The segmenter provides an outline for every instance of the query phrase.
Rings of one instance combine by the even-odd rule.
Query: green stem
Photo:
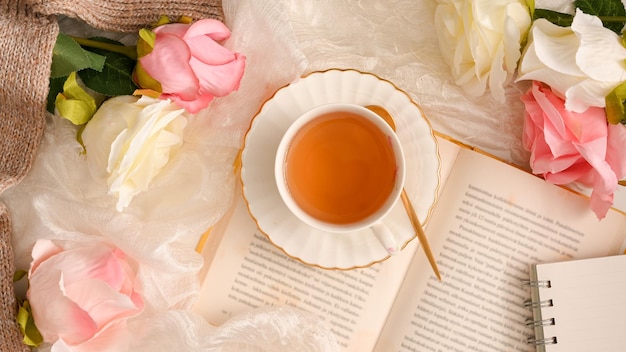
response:
[[[126,56],[134,60],[137,60],[136,46],[126,46],[108,43],[94,40],[77,37],[72,37],[76,42],[82,46],[106,50],[112,52],[118,53]]]
[[[603,22],[626,22],[626,16],[598,16],[599,19]]]

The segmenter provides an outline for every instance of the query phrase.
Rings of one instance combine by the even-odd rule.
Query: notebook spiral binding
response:
[[[550,345],[557,344],[557,338],[555,337],[552,337],[548,338],[540,339],[528,338],[527,340],[527,344],[537,346]]]
[[[550,307],[554,305],[552,299],[544,300],[536,302],[532,302],[531,298],[524,301],[524,307],[529,309],[538,308]]]
[[[553,306],[553,300],[549,299],[535,302],[530,299],[524,301],[524,307],[531,309],[539,309]],[[540,346],[557,344],[557,339],[555,335],[553,337],[537,339],[533,337],[529,337],[527,340],[527,344],[536,346]],[[522,286],[533,288],[550,288],[551,284],[550,280],[522,280]],[[536,321],[532,319],[528,319],[526,322],[527,326],[535,328],[545,326],[550,326],[556,323],[554,318],[549,318]]]
[[[536,321],[531,319],[527,320],[526,322],[526,326],[531,327],[550,326],[555,325],[555,319],[553,318],[548,318],[550,319],[545,319]]]
[[[550,288],[551,284],[550,280],[522,280],[522,286],[526,287],[537,288]]]

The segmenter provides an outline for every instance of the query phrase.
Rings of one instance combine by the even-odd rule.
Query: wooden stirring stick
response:
[[[438,280],[442,281],[441,276],[434,257],[431,250],[426,236],[412,204],[404,188],[402,190],[401,197],[402,201],[411,223],[415,231],[422,248]],[[365,107],[374,112],[383,118],[395,132],[396,129],[395,122],[386,109],[381,106],[373,105],[369,105]]]

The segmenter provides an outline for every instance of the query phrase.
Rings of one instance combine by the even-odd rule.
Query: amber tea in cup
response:
[[[276,178],[279,191],[287,207],[299,218],[306,223],[321,230],[332,232],[342,232],[358,230],[376,225],[380,228],[380,221],[391,209],[398,199],[404,182],[404,158],[397,136],[382,118],[362,106],[350,104],[327,104],[312,109],[301,116],[290,126],[280,143],[276,159]]]
[[[286,155],[284,176],[292,198],[302,210],[318,220],[334,224],[345,224],[357,222],[370,216],[383,206],[393,191],[397,172],[396,162],[393,148],[388,139],[387,135],[372,122],[355,113],[342,111],[333,111],[321,115],[302,126],[293,137]]]

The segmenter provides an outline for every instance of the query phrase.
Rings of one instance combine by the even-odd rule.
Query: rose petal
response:
[[[546,83],[558,96],[565,98],[567,90],[585,80],[584,75],[577,66],[573,58],[575,55],[575,50],[578,46],[577,38],[572,31],[562,27],[556,26],[549,22],[543,19],[535,21],[531,30],[531,40],[519,65],[519,71],[520,75],[516,81],[527,80],[540,81]],[[553,50],[552,47],[558,47],[558,50]]]
[[[569,29],[557,26],[544,19],[540,19],[535,22],[532,30],[533,36],[533,47],[535,51],[537,59],[546,66],[551,69],[565,75],[576,76],[584,76],[584,74],[577,65],[575,60],[577,52],[579,48],[579,40],[575,33]]]
[[[504,101],[505,95],[503,85],[508,79],[510,77],[507,71],[504,68],[503,70],[505,57],[504,56],[504,49],[501,44],[497,49],[497,51],[493,57],[493,61],[491,65],[491,69],[488,76],[489,78],[489,85],[491,94],[496,100],[500,101]]]
[[[565,185],[580,181],[588,177],[589,173],[592,172],[592,167],[581,158],[577,158],[578,162],[572,163],[572,165],[566,169],[555,172],[548,172],[543,175],[546,180],[551,183],[558,185]]]
[[[59,253],[63,251],[63,248],[56,245],[50,240],[44,239],[40,239],[36,241],[36,242],[32,250],[32,256],[33,260],[30,267],[29,271],[31,275],[35,271],[41,262],[45,261],[54,255]]]
[[[85,127],[82,134],[83,142],[87,151],[88,158],[90,165],[107,165],[111,149],[111,144],[101,142],[114,140],[127,126],[127,121],[119,116],[136,116],[142,108],[134,104],[139,98],[132,96],[120,96],[107,99]],[[96,168],[90,166],[90,172],[97,178],[107,179],[108,175],[106,167]]]
[[[129,120],[127,129],[121,132],[113,141],[107,169],[110,173],[109,180],[109,192],[118,196],[117,209],[120,211],[129,204],[134,196],[146,190],[150,183],[165,166],[169,160],[171,154],[182,142],[182,131],[186,124],[186,119],[183,115],[183,109],[172,110],[170,100],[157,100],[152,104],[146,106],[136,116],[125,116]]]
[[[604,82],[589,80],[580,80],[576,83],[571,82],[571,86],[565,89],[565,97],[566,101],[565,106],[568,110],[579,113],[583,113],[590,107],[605,107],[605,98],[618,84],[614,82]],[[562,81],[566,82],[567,80]]]
[[[603,194],[599,195],[594,191],[592,191],[590,202],[590,207],[595,214],[598,219],[603,219],[612,205],[614,201],[614,193],[608,194]]]
[[[590,186],[599,194],[613,193],[617,188],[617,177],[608,163],[605,159],[607,142],[606,138],[600,138],[594,141],[582,144],[574,143],[580,154],[594,170],[595,176]]]
[[[195,75],[189,63],[191,57],[191,53],[185,42],[181,39],[173,35],[163,34],[158,34],[153,51],[149,54],[140,59],[143,68],[147,73],[161,84],[163,93],[168,93],[180,95],[184,99],[191,100],[196,97],[199,86],[198,80]]]
[[[610,124],[608,127],[607,140],[608,140],[607,145],[606,159],[609,164],[615,173],[618,179],[623,179],[626,175],[626,152],[624,152],[624,146],[626,146],[626,126],[621,124],[614,125]]]
[[[106,351],[123,351],[127,350],[131,337],[125,320],[119,320],[107,325],[107,326],[96,333],[91,339],[79,344],[72,344],[62,340],[57,341],[53,346],[51,352],[83,352]]]
[[[202,19],[195,22],[190,26],[185,35],[185,39],[188,39],[194,37],[206,35],[215,41],[222,41],[230,37],[230,31],[224,23],[220,21],[212,19]]]
[[[583,13],[580,9],[577,9],[573,21],[571,28],[577,35],[580,41],[580,46],[574,57],[578,66],[586,76],[598,81],[621,82],[626,78],[626,65],[624,61],[626,58],[626,48],[623,46],[621,38],[611,30],[604,27],[601,20],[597,17]]]
[[[571,140],[567,135],[566,128],[557,121],[553,121],[549,118],[545,118],[543,128],[545,142],[549,147],[553,158],[557,158],[572,155],[577,155],[576,150],[572,145]]]
[[[78,344],[92,337],[97,330],[97,325],[89,315],[76,304],[62,294],[60,287],[63,283],[63,273],[52,265],[46,265],[49,261],[42,263],[39,270],[29,277],[30,286],[27,294],[32,310],[33,316],[38,328],[46,342],[54,342],[57,338],[61,338],[73,344]]]
[[[528,122],[529,118],[525,118],[525,121],[523,125],[523,128],[522,143],[525,150],[531,150],[532,146],[534,142],[537,138],[537,128],[530,122]]]
[[[582,144],[593,143],[599,139],[602,139],[603,148],[601,151],[602,158],[605,158],[606,149],[607,127],[606,113],[604,109],[596,107],[591,107],[582,114],[575,113],[565,110],[563,116],[572,140]]]
[[[238,89],[242,77],[244,72],[245,64],[245,57],[237,53],[234,60],[226,64],[216,66],[206,65],[202,63],[194,58],[190,59],[190,64],[199,79],[203,94],[208,93],[219,97],[224,96],[233,91]]]
[[[541,135],[544,138],[538,138],[533,145],[531,152],[531,157],[530,162],[534,173],[545,175],[549,173],[555,173],[566,172],[575,165],[582,159],[579,155],[571,154],[565,154],[557,157],[552,153],[552,149],[545,140],[545,136]]]
[[[529,162],[532,169],[535,174],[544,174],[551,171],[552,153],[551,155],[549,147],[542,138],[539,138],[544,134],[539,134],[537,139],[532,143],[531,148],[527,149],[531,152],[531,154]]]
[[[208,35],[203,35],[192,37],[185,39],[193,58],[194,58],[208,65],[223,65],[236,59],[235,54],[229,50],[213,40]]]
[[[130,263],[127,259],[127,255],[123,251],[118,248],[114,248],[113,253],[125,274],[125,279],[121,287],[119,288],[119,292],[127,295],[132,296],[134,292],[134,288],[135,284],[134,280],[136,269],[131,267]],[[143,307],[143,301],[137,303],[136,306],[138,307]]]
[[[59,268],[63,270],[64,280],[65,284],[70,284],[90,278],[102,280],[117,289],[121,286],[123,282],[124,272],[109,247],[100,245],[98,246],[90,246],[80,247],[64,251],[62,255],[57,255],[51,258],[47,261],[51,268]]]
[[[573,154],[577,151],[570,144],[569,132],[561,115],[567,113],[563,107],[563,102],[550,91],[551,90],[534,81],[531,91],[532,97],[537,107],[532,112],[537,125],[542,131],[543,135],[542,139],[549,148],[549,152],[553,158],[563,157],[564,156]],[[562,163],[567,161],[567,159],[562,159],[560,168],[565,167]]]
[[[113,320],[125,317],[133,316],[139,313],[138,307],[134,303],[129,296],[123,294],[103,281],[92,279],[87,279],[76,283],[65,286],[65,294],[83,310],[87,312],[93,321],[97,324],[99,329]]]
[[[183,108],[190,113],[194,114],[207,107],[209,103],[214,99],[214,95],[206,93],[197,97],[193,100],[184,100],[180,97],[176,95],[170,95],[166,94],[162,95],[162,99],[170,99],[176,103],[179,106]]]
[[[626,143],[626,133],[623,127],[617,130],[616,136],[612,137],[611,126],[607,125],[605,109],[594,107],[589,108],[583,113],[577,113],[566,110],[562,99],[558,97],[547,87],[535,81],[530,89],[521,98],[525,105],[523,146],[531,151],[530,163],[534,173],[542,174],[547,181],[556,184],[567,184],[575,182],[584,186],[592,188],[590,207],[599,219],[603,218],[613,201],[618,179],[612,163],[616,163],[616,168],[622,171],[626,163],[624,155],[618,160],[608,155],[609,152],[618,154]],[[616,140],[609,141],[610,136]]]
[[[517,80],[537,80],[548,84],[558,95],[566,100],[565,109],[579,113],[585,112],[589,106],[605,107],[605,96],[626,78],[626,49],[622,45],[620,37],[608,29],[604,28],[601,21],[597,17],[585,14],[578,9],[571,27],[562,27],[555,25],[544,19],[539,19],[533,22],[529,38],[529,42],[519,65],[519,76]]]
[[[166,34],[173,35],[177,37],[182,39],[190,27],[190,24],[178,23],[171,23],[159,26],[153,29],[153,32],[157,34]]]
[[[452,51],[455,55],[443,55],[442,58],[454,71],[457,66],[456,62],[453,60],[460,56],[458,54],[458,50],[454,50],[455,47],[463,46],[464,42],[460,40],[457,41],[457,34],[460,30],[458,28],[460,24],[457,20],[458,15],[455,10],[453,4],[440,4],[435,11],[435,22],[440,24],[437,28],[436,32],[440,49],[440,51],[445,52]]]
[[[499,101],[503,101],[505,96],[504,86],[512,77],[515,71],[520,54],[520,43],[523,34],[527,32],[531,22],[528,7],[525,1],[505,0],[497,0],[485,1],[441,1],[435,11],[435,27],[438,38],[439,47],[444,60],[450,67],[455,84],[461,86],[465,93],[474,96],[482,96],[488,87],[493,98]]]
[[[29,276],[30,285],[27,294],[35,321],[46,342],[53,344],[52,351],[68,351],[125,350],[122,341],[128,341],[124,336],[125,332],[117,327],[124,327],[126,318],[139,314],[143,307],[143,299],[127,284],[135,278],[124,253],[101,242],[95,243],[85,243],[73,242],[69,247],[51,256],[40,264]],[[56,245],[51,245],[50,241],[43,241],[34,248],[34,255],[49,253],[46,249],[63,247]]]
[[[566,98],[566,92],[572,87],[584,82],[585,78],[577,76],[565,76],[559,72],[546,67],[536,69],[523,74],[516,80],[518,81],[527,80],[538,81],[542,82],[551,87],[554,93],[558,96],[564,99]],[[525,62],[527,57],[533,57],[527,53],[524,57]],[[583,112],[584,111],[576,111],[578,112]]]
[[[506,8],[506,14],[504,28],[504,38],[523,38],[526,33],[522,33],[521,28],[525,29],[530,28],[531,23],[531,19],[528,14],[528,9],[521,4],[517,3],[510,3]],[[501,43],[504,47],[504,65],[507,71],[511,76],[517,69],[518,62],[521,56],[521,46],[520,41],[506,40]]]

